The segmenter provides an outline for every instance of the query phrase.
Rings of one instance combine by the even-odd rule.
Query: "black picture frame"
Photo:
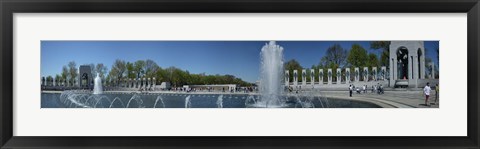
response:
[[[0,7],[1,15],[0,66],[2,71],[0,79],[0,120],[1,133],[0,144],[1,148],[141,148],[252,148],[383,148],[463,148],[467,149],[479,148],[479,104],[478,100],[479,88],[478,72],[480,68],[479,61],[479,25],[480,7],[479,0],[332,0],[201,0],[92,0],[84,1],[74,0],[70,1],[64,0],[0,0]],[[22,137],[12,136],[13,126],[13,45],[13,13],[52,13],[54,12],[77,13],[109,12],[148,13],[176,12],[181,13],[217,12],[228,13],[266,13],[276,12],[299,13],[333,12],[338,13],[374,13],[378,12],[401,13],[432,13],[450,12],[467,13],[468,39],[468,136],[464,137],[259,137],[127,137]]]

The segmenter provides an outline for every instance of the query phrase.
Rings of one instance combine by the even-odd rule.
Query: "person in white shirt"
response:
[[[428,100],[430,95],[431,89],[429,85],[429,83],[427,83],[423,90],[426,98],[425,99],[425,105],[428,106]]]
[[[349,93],[350,97],[352,97],[353,89],[352,85],[350,85],[349,88]]]

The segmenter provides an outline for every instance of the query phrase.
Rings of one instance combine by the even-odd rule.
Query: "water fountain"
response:
[[[95,79],[94,80],[94,85],[93,94],[97,94],[96,95],[104,93],[103,92],[103,90],[101,78],[99,77],[99,73],[97,73],[97,75]]]
[[[283,47],[277,45],[275,41],[271,41],[261,49],[260,57],[261,59],[260,68],[260,82],[259,86],[261,98],[257,101],[253,102],[254,103],[249,105],[252,107],[284,107],[286,106],[284,97],[282,96],[283,92],[283,88],[282,84],[284,77],[283,70],[284,72]]]

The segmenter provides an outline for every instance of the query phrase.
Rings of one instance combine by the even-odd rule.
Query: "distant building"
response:
[[[160,89],[164,90],[168,90],[171,89],[171,85],[170,82],[162,82],[160,85]]]
[[[229,91],[233,91],[235,92],[237,88],[237,85],[235,84],[214,84],[212,85],[185,85],[184,88],[189,88],[198,90],[202,90],[219,91],[225,91],[225,92]]]

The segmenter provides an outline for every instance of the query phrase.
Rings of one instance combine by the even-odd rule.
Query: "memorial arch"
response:
[[[424,43],[421,41],[392,41],[390,45],[389,59],[390,67],[390,86],[418,87],[418,79],[424,79],[425,75],[425,54]]]
[[[90,66],[86,65],[81,65],[79,69],[80,74],[79,79],[79,87],[85,89],[89,89],[94,86],[91,86],[91,82],[93,81],[93,78],[91,74],[91,70]]]

